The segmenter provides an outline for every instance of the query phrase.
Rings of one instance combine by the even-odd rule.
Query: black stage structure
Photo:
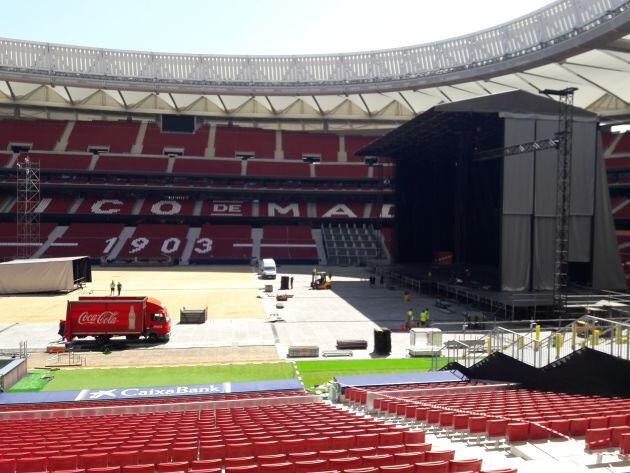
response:
[[[553,291],[554,285],[554,255],[556,240],[556,195],[558,150],[552,147],[508,156],[488,151],[557,137],[559,107],[557,102],[549,98],[520,91],[506,93],[436,106],[359,150],[358,155],[388,157],[395,161],[396,210],[393,259],[413,273],[421,272],[443,282],[462,280],[464,285],[472,281],[490,291],[517,293]],[[618,253],[596,115],[579,108],[573,108],[573,121],[569,223],[569,280],[572,287],[586,286],[595,290],[625,290],[625,280]],[[435,265],[437,254],[452,254],[452,265]]]

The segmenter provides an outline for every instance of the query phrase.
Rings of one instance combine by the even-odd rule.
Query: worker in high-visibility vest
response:
[[[428,308],[425,308],[425,326],[429,326],[430,322],[430,314]]]
[[[423,328],[424,327],[427,325],[427,317],[428,311],[425,307],[420,313],[420,324]]]
[[[410,328],[411,328],[413,323],[413,319],[414,315],[413,316],[413,311],[410,307],[407,311],[407,327]]]

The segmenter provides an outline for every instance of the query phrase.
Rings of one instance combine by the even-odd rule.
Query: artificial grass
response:
[[[39,391],[43,389],[50,380],[41,378],[50,374],[50,370],[30,370],[28,374],[21,379],[8,390],[8,392],[26,392]]]
[[[295,374],[292,365],[288,363],[263,363],[257,364],[211,365],[162,367],[124,368],[86,369],[59,370],[54,373],[54,379],[44,387],[45,391],[57,390],[114,388],[148,386],[166,386],[184,384],[200,384],[218,382],[230,382],[294,378]]]
[[[378,374],[401,372],[428,371],[433,367],[441,367],[447,361],[443,357],[433,361],[433,366],[431,359],[425,358],[408,358],[406,359],[375,359],[353,360],[333,360],[299,361],[296,363],[304,384],[307,388],[323,384],[331,380],[334,376],[343,375]]]

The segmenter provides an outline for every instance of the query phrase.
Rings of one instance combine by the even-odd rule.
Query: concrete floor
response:
[[[363,339],[368,341],[368,350],[353,350],[353,358],[369,358],[373,350],[373,332],[376,327],[399,328],[404,324],[406,310],[411,307],[416,315],[422,308],[429,307],[432,321],[463,321],[464,307],[454,307],[454,314],[443,313],[434,307],[434,300],[413,294],[411,302],[404,302],[402,289],[391,289],[380,286],[371,289],[367,280],[369,276],[365,268],[329,268],[333,274],[333,289],[317,291],[310,289],[311,267],[286,266],[279,268],[278,279],[262,281],[249,267],[230,268],[226,272],[219,268],[184,269],[179,273],[170,268],[162,272],[152,267],[149,279],[146,274],[141,275],[143,283],[129,284],[129,292],[142,291],[163,300],[172,299],[193,308],[196,304],[185,302],[185,293],[190,290],[195,297],[210,297],[213,310],[209,312],[209,319],[204,325],[187,325],[173,324],[171,340],[168,344],[145,349],[222,348],[260,347],[266,358],[269,347],[275,347],[278,359],[286,358],[288,347],[292,345],[318,345],[321,351],[334,350],[338,339]],[[36,314],[33,321],[10,319],[0,325],[0,351],[16,349],[20,341],[27,341],[30,351],[42,351],[51,343],[59,340],[56,321],[60,314],[48,315],[48,321],[41,321],[45,314]],[[392,335],[392,357],[405,357],[409,342],[409,333],[395,331]],[[114,276],[111,269],[93,268],[96,282],[86,288],[85,292],[97,292],[96,288]],[[287,291],[278,291],[282,274],[294,276],[294,289]],[[20,297],[21,303],[47,306],[46,296]],[[279,292],[294,295],[278,309],[275,296]],[[185,350],[178,350],[172,364],[186,364]],[[266,284],[271,284],[275,290],[271,295],[262,290]],[[245,307],[256,315],[247,318],[239,307]],[[169,311],[174,314],[179,312],[179,306],[169,303]],[[127,280],[131,281],[141,276],[126,274]],[[79,294],[71,294],[68,298],[76,298]],[[204,294],[214,290],[212,297]],[[58,296],[53,296],[57,304]]]

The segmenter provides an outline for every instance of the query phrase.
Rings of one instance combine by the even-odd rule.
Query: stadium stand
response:
[[[437,425],[441,428],[467,430],[471,433],[482,433],[487,437],[501,437],[510,441],[541,440],[550,438],[586,435],[586,443],[589,448],[605,448],[609,446],[615,431],[625,431],[630,424],[630,399],[535,391],[526,389],[496,389],[491,386],[476,385],[480,390],[465,390],[472,385],[468,383],[452,385],[438,386],[433,384],[424,386],[394,386],[363,389],[347,387],[345,395],[348,402],[367,404],[370,391],[374,393],[372,397],[373,407],[378,412],[403,416],[428,424]],[[589,441],[590,430],[597,430],[593,435],[593,440]],[[445,388],[432,392],[431,388]]]
[[[9,152],[1,152],[0,150],[0,166],[3,167],[7,167],[13,157],[13,153]]]
[[[128,215],[132,213],[133,207],[136,201],[134,198],[102,197],[89,196],[84,198],[76,211],[77,214],[85,214],[104,215],[121,214]]]
[[[67,150],[72,151],[88,151],[90,147],[106,148],[106,150],[112,153],[130,153],[136,138],[140,127],[140,123],[136,121],[76,121],[68,140]]]
[[[292,132],[284,132],[282,135],[282,141],[285,159],[294,159],[301,160],[304,154],[319,155],[322,162],[332,162],[337,161],[339,148],[339,136],[334,134],[330,135],[318,133]]]
[[[94,170],[99,171],[125,171],[163,173],[167,171],[168,159],[164,158],[131,156],[127,155],[117,155],[101,154],[95,164]]]
[[[416,471],[459,471],[465,465],[479,471],[483,460],[479,458],[454,459],[454,451],[435,451],[425,440],[425,431],[411,430],[377,420],[366,418],[324,403],[311,401],[307,403],[177,412],[158,412],[123,414],[115,416],[96,415],[72,418],[73,430],[58,438],[59,419],[23,420],[0,423],[0,430],[4,435],[11,429],[11,439],[0,448],[2,471],[9,473],[28,473],[32,471],[52,471],[63,468],[96,473],[97,469],[113,473],[155,470],[159,472],[182,471],[229,471],[307,472],[334,469],[352,471],[351,467],[362,468],[363,473],[378,472],[380,468],[391,466],[391,471],[404,472],[413,466]],[[89,433],[90,441],[84,439]]]
[[[66,230],[61,237],[55,239],[44,253],[44,257],[87,256],[96,260],[108,255],[119,239],[125,224],[99,223],[72,223]]]
[[[134,232],[129,238],[118,256],[119,259],[133,259],[146,260],[157,259],[166,257],[176,261],[181,255],[186,243],[188,225],[174,224],[141,224],[136,227]]]
[[[87,170],[91,160],[91,155],[82,153],[52,153],[30,152],[28,153],[20,153],[19,160],[21,160],[28,155],[34,163],[39,161],[40,169],[70,170],[83,171]]]
[[[143,203],[140,212],[141,215],[154,215],[159,216],[182,215],[192,215],[196,201],[188,199],[170,199],[166,198],[162,199],[158,198],[146,198]]]
[[[273,158],[276,145],[275,131],[252,128],[236,127],[226,127],[220,126],[216,128],[215,149],[215,156],[220,157],[234,157],[238,152],[252,153],[258,158]]]
[[[261,258],[271,257],[275,259],[279,262],[303,260],[305,262],[310,262],[318,260],[317,246],[312,236],[311,227],[306,225],[298,226],[289,226],[267,225],[263,227],[263,237],[261,241]]]
[[[363,164],[322,164],[315,166],[315,173],[316,177],[327,178],[368,178],[368,166]]]
[[[350,135],[345,135],[345,148],[347,155],[348,161],[352,161],[363,162],[364,158],[360,156],[355,156],[355,152],[375,139],[376,137],[372,136]]]
[[[202,228],[191,256],[191,262],[201,263],[204,262],[250,262],[252,255],[252,247],[251,226],[247,225],[224,225],[204,224]]]
[[[174,163],[173,170],[174,173],[191,173],[205,175],[215,175],[219,176],[224,175],[230,175],[234,176],[241,175],[241,160],[215,159],[197,159],[177,158]]]
[[[25,144],[30,145],[32,150],[53,150],[56,144],[60,138],[66,126],[67,121],[51,120],[28,120],[7,119],[0,121],[0,150],[9,150],[11,144]]]
[[[148,123],[143,143],[142,154],[168,154],[165,150],[169,148],[181,149],[186,156],[203,156],[208,142],[209,127],[206,125],[200,127],[193,133],[163,132],[156,123]]]
[[[16,253],[17,235],[17,227],[15,222],[0,222],[0,258],[5,259],[14,257]],[[52,231],[57,225],[53,223],[40,223],[40,243],[35,246],[39,247],[41,243],[44,243]]]
[[[287,177],[310,177],[310,172],[309,165],[305,163],[279,162],[251,160],[247,162],[247,176],[254,176]]]

